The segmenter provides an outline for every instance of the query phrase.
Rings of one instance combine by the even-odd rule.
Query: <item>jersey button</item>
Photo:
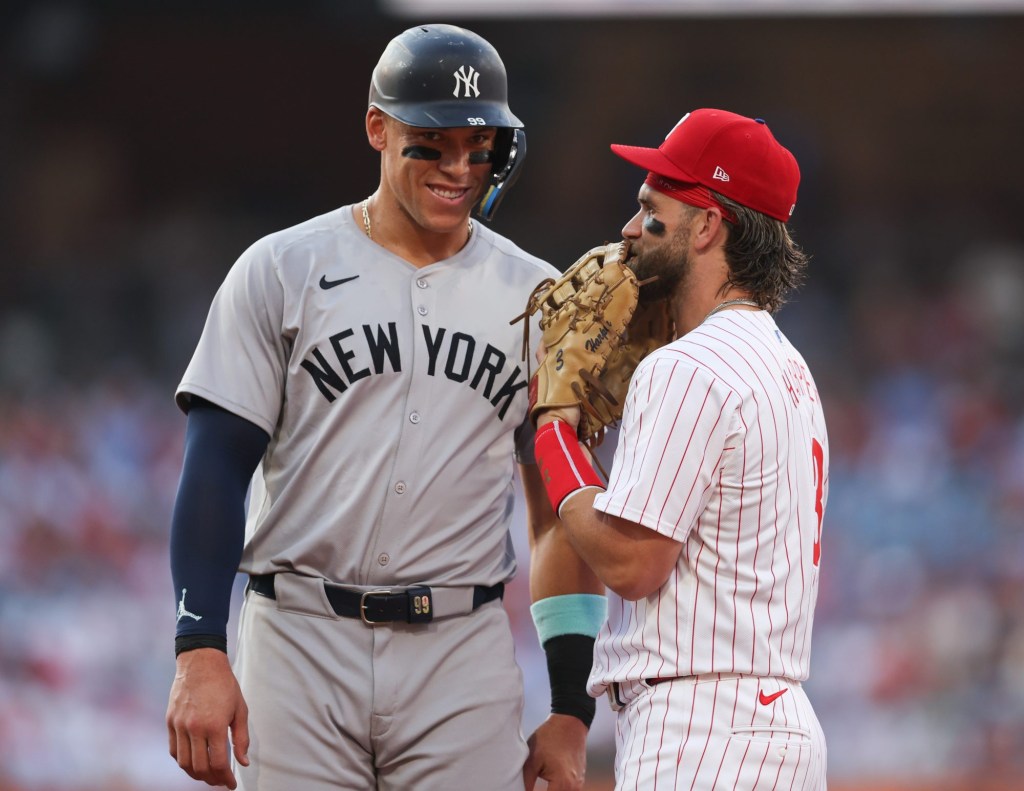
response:
[[[378,557],[378,563],[382,566],[386,566],[390,561],[390,556],[386,553],[381,553]]]
[[[417,425],[420,421],[420,416],[418,412],[412,412],[409,417],[410,422]]]
[[[406,490],[406,484],[400,481],[395,484],[394,491],[399,495],[403,494]]]
[[[421,278],[416,281],[417,286],[421,289],[425,289],[429,287],[427,281]]]
[[[428,310],[425,305],[421,305],[417,307],[417,312],[422,316],[423,316],[427,315],[428,311]]]

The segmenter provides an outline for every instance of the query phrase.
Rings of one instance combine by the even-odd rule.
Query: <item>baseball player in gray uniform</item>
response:
[[[264,791],[347,789],[522,789],[544,776],[553,789],[582,788],[587,726],[594,713],[585,690],[604,589],[561,536],[532,458],[533,431],[527,418],[528,382],[520,327],[509,325],[539,281],[559,272],[469,217],[474,209],[489,220],[521,167],[526,137],[508,106],[505,68],[492,46],[470,31],[442,24],[410,28],[389,43],[373,73],[366,122],[368,141],[381,155],[381,181],[372,196],[256,241],[235,263],[214,298],[204,331],[175,397],[188,416],[183,469],[172,520],[171,563],[177,609],[176,670],[167,713],[170,753],[190,776],[210,784]],[[521,732],[522,684],[501,592],[517,568],[509,535],[517,458],[527,503],[535,619],[552,668],[552,714],[527,743]],[[226,630],[235,570],[249,575],[233,666],[227,658]]]

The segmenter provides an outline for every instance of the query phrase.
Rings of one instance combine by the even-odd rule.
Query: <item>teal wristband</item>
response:
[[[603,595],[581,593],[555,596],[542,599],[531,605],[531,614],[542,646],[553,637],[569,634],[576,634],[595,638],[607,619],[607,598]]]

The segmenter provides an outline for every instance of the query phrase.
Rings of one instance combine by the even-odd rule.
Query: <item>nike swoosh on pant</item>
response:
[[[766,695],[763,690],[759,690],[759,702],[763,705],[769,705],[789,690],[783,689],[770,695]]]

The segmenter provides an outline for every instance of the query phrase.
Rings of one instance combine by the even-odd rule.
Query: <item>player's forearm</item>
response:
[[[601,481],[591,466],[589,458],[577,440],[574,424],[558,419],[547,422],[548,415],[542,415],[535,445],[542,483],[552,511],[560,515],[563,528],[577,554],[602,582],[622,597],[633,600],[649,595],[665,582],[678,557],[681,545],[639,524],[598,511],[593,506],[595,498],[604,489]]]
[[[171,569],[178,609],[176,635],[178,648],[224,647],[232,585],[241,555],[244,535],[244,502],[249,480],[267,444],[267,435],[249,422],[211,405],[199,405],[192,408],[188,420],[183,468],[172,516],[170,543]]]
[[[666,553],[671,553],[672,547],[663,547],[658,534],[640,525],[598,511],[592,505],[599,491],[588,488],[567,499],[561,509],[564,528],[575,550],[602,583],[624,599],[633,600],[645,597],[659,588],[666,580],[671,567],[666,564]]]
[[[538,539],[531,552],[530,569],[530,592],[532,602],[554,596],[578,593],[604,595],[605,586],[572,545],[563,526],[559,524],[557,528],[546,533]]]
[[[586,690],[587,680],[591,671],[595,638],[607,616],[607,604],[604,594],[604,587],[575,551],[553,511],[536,465],[522,465],[520,471],[525,495],[531,554],[530,574],[531,612],[546,659],[552,696],[551,709],[553,715],[569,715],[589,727],[595,712],[595,703]]]
[[[530,540],[530,586],[531,600],[535,602],[548,597],[578,593],[604,595],[604,586],[575,550],[558,519],[551,508],[536,465],[523,465],[520,472],[524,490],[527,515],[527,527]]]
[[[599,491],[594,489],[585,489],[567,499],[562,507],[562,519],[563,529],[576,554],[584,561],[602,583],[619,595],[628,599],[637,597],[631,595],[635,582],[635,577],[642,571],[635,568],[636,558],[627,542],[604,522],[602,513],[594,509],[593,503]]]

